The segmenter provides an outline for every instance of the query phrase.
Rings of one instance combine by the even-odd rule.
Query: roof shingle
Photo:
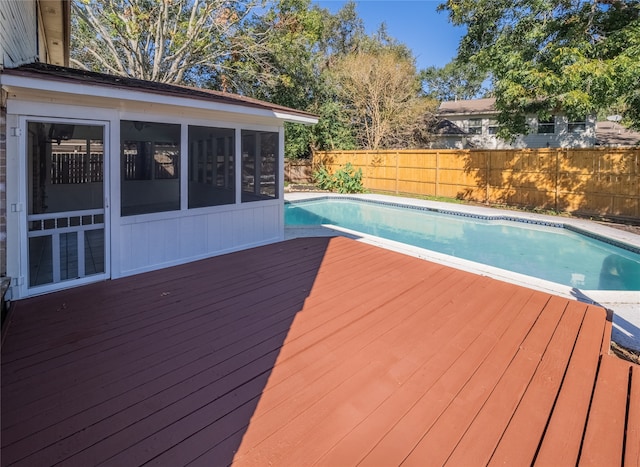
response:
[[[314,114],[236,94],[207,89],[156,82],[83,70],[40,63],[33,63],[15,68],[2,70],[3,74],[28,77],[43,78],[63,82],[67,82],[101,86],[109,86],[124,89],[187,98],[197,100],[213,101],[219,103],[255,108],[285,113],[310,118],[318,118]]]

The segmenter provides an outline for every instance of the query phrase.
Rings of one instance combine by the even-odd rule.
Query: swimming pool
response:
[[[561,223],[524,221],[502,217],[497,219],[486,216],[468,216],[460,213],[436,211],[420,207],[345,198],[322,198],[305,201],[290,202],[285,205],[285,225],[290,226],[329,224],[483,264],[585,290],[607,290],[640,291],[640,254],[636,247],[604,241],[571,229]]]

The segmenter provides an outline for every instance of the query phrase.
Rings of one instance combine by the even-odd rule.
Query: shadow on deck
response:
[[[611,325],[603,309],[486,278],[342,238],[307,238],[293,240],[118,280],[105,282],[17,302],[2,350],[2,465],[166,465],[390,465],[541,464],[556,465],[637,463],[640,458],[640,369],[607,354]]]

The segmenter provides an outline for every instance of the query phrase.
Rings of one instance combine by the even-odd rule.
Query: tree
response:
[[[344,105],[337,99],[335,90],[328,79],[327,71],[335,56],[343,53],[342,47],[351,48],[362,30],[361,21],[354,14],[353,5],[348,4],[334,16],[327,10],[311,5],[311,0],[277,0],[263,15],[255,17],[245,24],[246,37],[252,37],[256,49],[261,49],[260,60],[248,60],[241,58],[229,62],[222,77],[227,85],[235,92],[287,106],[305,110],[317,114],[320,118],[319,124],[312,127],[289,123],[285,124],[285,155],[289,158],[308,157],[312,150],[338,149],[353,149],[354,141],[344,109]],[[221,83],[211,82],[211,87],[219,87]]]
[[[359,52],[345,56],[337,63],[333,73],[341,98],[348,103],[351,116],[359,146],[369,149],[397,146],[402,139],[410,139],[414,133],[413,126],[427,111],[432,102],[419,96],[419,80],[412,60],[398,55],[397,51],[385,49],[374,52]]]
[[[458,60],[473,63],[493,75],[497,109],[501,111],[499,121],[513,133],[526,133],[525,118],[526,114],[536,114],[543,119],[558,111],[566,112],[570,118],[578,118],[614,106],[623,109],[623,114],[630,124],[640,128],[640,0],[597,0],[569,2],[565,0],[524,0],[517,2],[502,0],[448,0],[438,8],[449,12],[450,21],[456,25],[466,25],[467,32],[460,42]]]
[[[335,58],[343,56],[347,54],[356,52],[362,40],[366,35],[363,20],[357,16],[355,1],[348,1],[334,16],[327,9],[321,9],[323,16],[323,34],[319,46],[320,51],[324,57],[331,58]]]
[[[262,15],[256,16],[246,23],[244,28],[245,36],[249,38],[254,49],[260,51],[249,59],[239,56],[230,58],[224,76],[234,92],[294,108],[306,109],[317,92],[319,71],[318,64],[320,58],[316,47],[322,36],[323,18],[319,10],[310,6],[311,0],[277,0]],[[219,83],[211,83],[213,87],[218,87]]]
[[[251,50],[243,49],[242,24],[261,1],[253,0],[73,0],[72,5],[71,63],[79,68],[167,83],[199,83],[210,75],[219,72],[226,58],[235,54],[246,56]]]
[[[486,78],[486,73],[481,72],[478,67],[468,62],[462,62],[454,60],[441,68],[431,66],[420,72],[420,76],[422,83],[422,88],[426,96],[430,97],[439,101],[450,101],[471,99],[476,98],[486,92],[482,87],[483,83]]]
[[[353,49],[364,34],[364,26],[355,13],[355,4],[349,3],[335,15],[312,4],[310,0],[73,0],[71,61],[74,66],[90,70],[173,84],[188,84],[232,92],[315,113],[327,121],[313,127],[307,127],[285,124],[286,157],[299,157],[309,155],[312,149],[353,148],[354,142],[342,103],[335,100],[336,93],[325,74],[333,58]]]

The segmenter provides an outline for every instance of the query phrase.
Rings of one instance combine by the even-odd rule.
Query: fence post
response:
[[[561,149],[556,150],[555,170],[554,193],[555,191],[554,198],[554,211],[558,212],[559,192],[559,175],[560,153]]]
[[[486,151],[483,153],[487,154],[486,173],[485,180],[486,180],[485,199],[485,204],[489,204],[490,196],[490,188],[491,166],[491,158],[492,152],[490,151],[487,153]]]
[[[631,148],[601,149],[591,149],[592,159],[580,156],[583,150],[556,148],[550,148],[530,152],[544,158],[545,164],[538,163],[537,168],[520,181],[540,181],[530,186],[516,183],[513,187],[505,185],[505,191],[512,187],[515,194],[514,198],[525,198],[530,192],[535,195],[534,201],[543,200],[545,206],[556,211],[580,209],[584,213],[593,212],[599,215],[637,218],[640,211],[640,192],[638,186],[638,176],[640,172],[640,150]],[[435,169],[435,196],[447,195],[461,185],[473,191],[474,199],[481,203],[480,193],[485,190],[485,203],[493,202],[493,186],[492,173],[494,156],[499,159],[496,171],[496,192],[501,200],[502,184],[510,181],[502,182],[501,171],[503,157],[508,168],[508,158],[518,154],[521,150],[441,150],[432,149],[423,151],[389,150],[389,156],[396,153],[395,191],[400,194],[399,183],[400,155],[407,154],[412,156],[403,162],[403,192],[411,192],[411,186],[416,185],[415,194],[423,194],[423,186],[433,173],[423,174],[429,170]],[[314,152],[313,163],[320,164],[331,159],[327,167],[331,169],[357,157],[358,164],[365,172],[367,188],[375,191],[376,187],[369,178],[374,173],[370,166],[372,151],[353,151]],[[468,186],[471,177],[457,166],[464,162],[464,157],[478,156],[468,168],[472,174],[477,174],[476,183]],[[485,188],[478,184],[482,168],[477,160],[482,153],[486,157],[485,166],[486,173]],[[617,199],[624,197],[624,201],[607,207],[600,200],[607,196]],[[449,164],[448,157],[462,159],[451,163],[453,170],[441,169],[442,158]],[[586,169],[593,172],[587,183],[579,183]],[[425,166],[424,158],[435,154],[434,165]],[[384,187],[390,193],[394,192],[387,176]],[[591,196],[584,205],[578,205],[577,198]],[[616,183],[616,177],[630,177],[628,182]],[[445,174],[444,194],[440,188],[441,178]],[[598,177],[605,182],[610,175],[612,183],[598,183]],[[64,161],[60,159],[59,173],[65,172],[62,166]],[[130,169],[131,164],[123,164]],[[294,168],[291,164],[291,177]],[[595,189],[597,197],[592,196]],[[549,193],[553,198],[549,202]]]
[[[395,193],[398,194],[399,192],[399,154],[397,150],[395,153]]]
[[[440,163],[439,156],[439,151],[436,151],[435,175],[435,196],[438,197],[439,195],[439,161]]]

